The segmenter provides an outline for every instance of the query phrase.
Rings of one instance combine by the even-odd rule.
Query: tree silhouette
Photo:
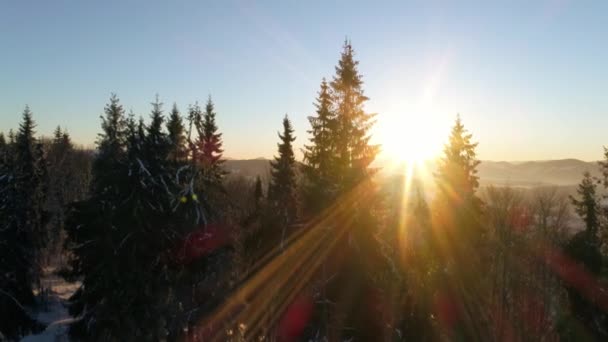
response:
[[[24,305],[34,305],[33,285],[38,284],[39,291],[40,263],[40,253],[46,241],[46,233],[43,229],[46,220],[44,208],[46,193],[46,165],[40,144],[34,136],[35,125],[30,108],[26,106],[22,115],[22,121],[16,135],[10,134],[9,144],[5,144],[0,151],[3,155],[0,164],[0,246],[0,308],[0,333],[11,339],[18,339],[22,333],[39,330],[40,326],[27,314]]]
[[[303,168],[307,183],[304,189],[306,202],[306,207],[314,213],[326,207],[335,192],[335,186],[336,174],[334,174],[334,146],[333,142],[336,131],[336,121],[334,113],[332,111],[332,99],[329,86],[325,79],[323,78],[315,105],[316,109],[316,116],[310,116],[307,118],[312,128],[308,132],[311,136],[309,139],[311,144],[304,147],[304,168]]]
[[[362,88],[363,83],[362,78],[357,68],[359,62],[354,59],[354,51],[349,41],[345,41],[339,62],[335,69],[335,75],[330,84],[332,91],[334,111],[336,118],[336,132],[333,136],[336,155],[335,173],[337,175],[341,193],[347,191],[357,184],[369,177],[374,171],[368,167],[374,160],[379,150],[379,146],[370,144],[370,130],[375,122],[375,114],[365,112],[364,106],[368,99]]]
[[[185,147],[186,140],[183,122],[176,104],[174,102],[167,124],[168,136],[170,144],[169,151],[170,160],[176,163],[176,162],[184,160],[186,156],[186,145]]]
[[[275,208],[282,225],[286,226],[296,218],[297,212],[296,178],[295,171],[295,158],[292,144],[296,139],[293,135],[293,129],[291,123],[286,115],[283,120],[283,133],[279,133],[280,143],[278,143],[278,154],[271,163],[271,178],[268,193],[268,198],[273,208]]]

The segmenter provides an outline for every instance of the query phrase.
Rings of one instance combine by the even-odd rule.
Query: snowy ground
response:
[[[72,294],[77,288],[79,284],[71,284],[66,282],[60,277],[54,274],[54,269],[47,269],[42,280],[43,288],[48,289],[48,292],[46,304],[41,305],[41,308],[35,312],[31,312],[32,317],[45,324],[47,328],[39,334],[26,336],[20,341],[25,342],[41,342],[68,341],[66,334],[67,326],[73,320],[64,305]]]

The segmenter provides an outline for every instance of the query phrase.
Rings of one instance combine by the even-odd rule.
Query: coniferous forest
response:
[[[266,134],[276,134],[276,151],[267,173],[249,177],[229,173],[218,116],[222,115],[210,95],[204,104],[165,104],[157,94],[147,114],[127,112],[117,93],[111,95],[102,113],[94,151],[77,146],[60,122],[50,138],[37,133],[36,116],[45,109],[24,107],[19,125],[0,134],[0,341],[13,341],[51,328],[34,313],[45,311],[54,294],[49,289],[49,276],[75,289],[62,304],[72,318],[61,323],[66,328],[62,340],[87,341],[567,341],[608,340],[608,214],[604,198],[608,185],[608,150],[598,146],[598,177],[586,172],[572,196],[548,186],[531,190],[505,186],[481,186],[478,174],[477,141],[458,114],[432,175],[432,188],[409,172],[388,183],[375,160],[382,147],[371,142],[376,116],[365,109],[369,100],[352,43],[345,41],[333,74],[321,80],[305,137],[297,137],[289,114]],[[294,140],[305,141],[301,159],[297,161]],[[578,230],[572,227],[573,219],[584,223]]]

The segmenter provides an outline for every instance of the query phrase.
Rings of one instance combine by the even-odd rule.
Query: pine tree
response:
[[[477,143],[471,143],[472,135],[467,132],[458,115],[449,137],[449,141],[444,148],[444,155],[438,164],[436,173],[434,174],[438,190],[438,194],[435,200],[438,218],[447,235],[446,239],[450,239],[455,248],[453,257],[458,258],[460,252],[470,255],[482,238],[482,233],[479,221],[481,213],[481,201],[476,194],[479,183],[476,169],[480,162],[476,158],[475,150]]]
[[[203,113],[197,101],[195,104],[189,106],[188,113],[188,132],[187,136],[188,150],[189,157],[192,164],[196,164],[198,159],[199,151],[199,147],[196,140],[194,140],[193,133],[198,133],[202,125],[202,121]]]
[[[476,169],[480,162],[476,158],[475,150],[477,143],[471,143],[472,135],[467,132],[458,115],[448,141],[444,148],[444,155],[438,164],[435,179],[438,191],[433,208],[433,228],[442,234],[435,234],[436,239],[435,244],[438,250],[445,250],[450,252],[437,255],[442,273],[438,275],[438,281],[439,287],[436,291],[455,300],[460,303],[463,314],[447,334],[453,337],[463,337],[467,339],[478,338],[482,331],[474,331],[466,324],[482,314],[474,311],[481,309],[473,303],[469,302],[469,293],[474,293],[478,296],[482,296],[480,274],[483,274],[483,232],[481,224],[481,201],[476,194],[479,183]]]
[[[32,280],[37,282],[40,271],[38,268],[40,252],[46,241],[44,226],[46,220],[44,206],[46,195],[46,164],[41,145],[34,136],[34,130],[35,126],[30,109],[26,106],[23,115],[23,120],[16,136],[15,151],[15,172],[16,190],[18,195],[16,212],[21,228],[30,236],[25,238],[31,240],[26,244],[31,244],[30,249],[29,271],[32,275]],[[27,289],[32,285],[26,285]]]
[[[481,163],[476,158],[476,154],[475,150],[477,143],[471,143],[472,135],[467,132],[462,123],[459,114],[452,129],[448,144],[444,147],[444,156],[440,161],[435,176],[441,195],[441,199],[452,205],[459,206],[464,206],[478,215],[481,203],[479,199],[476,195],[476,191],[479,186],[479,178],[477,175],[477,166]]]
[[[121,179],[121,174],[124,170],[125,147],[126,141],[125,142],[126,123],[124,110],[116,94],[112,94],[110,98],[110,103],[105,106],[105,117],[101,115],[103,133],[99,135],[97,142],[98,154],[95,158],[92,171],[93,175],[92,186],[93,193],[100,195],[106,195],[111,197],[117,195],[118,187],[117,179]]]
[[[596,193],[596,184],[590,173],[588,171],[583,174],[583,179],[578,186],[577,192],[580,197],[580,199],[570,196],[572,204],[574,207],[577,214],[584,220],[587,233],[592,240],[596,240],[600,223],[599,216],[599,211],[600,205]]]
[[[254,208],[256,213],[259,213],[259,209],[260,210],[263,197],[262,182],[260,176],[257,176],[256,179],[254,189]]]
[[[332,189],[336,176],[333,172],[334,151],[333,140],[336,133],[336,122],[334,114],[332,111],[332,99],[329,86],[324,78],[321,85],[315,105],[316,109],[316,116],[309,116],[308,118],[311,128],[308,132],[311,136],[310,140],[311,144],[304,147],[304,173],[306,177],[307,185],[305,189],[306,205],[312,212],[316,212],[326,207],[332,195]]]
[[[59,126],[55,129],[52,141],[48,153],[49,192],[46,205],[50,213],[49,242],[48,257],[55,257],[62,254],[60,250],[64,232],[65,216],[67,205],[76,199],[76,194],[75,190],[78,186],[76,183],[76,177],[73,162],[73,146],[68,131],[62,131]]]
[[[297,212],[297,202],[295,164],[295,158],[292,144],[296,139],[293,135],[293,129],[290,121],[286,115],[283,120],[283,132],[278,134],[281,142],[278,145],[278,154],[271,163],[271,179],[268,192],[268,198],[271,204],[275,209],[282,226],[286,226],[296,218]]]
[[[70,261],[71,271],[67,280],[81,279],[81,286],[70,299],[69,310],[72,315],[79,318],[70,328],[70,335],[77,338],[102,339],[101,331],[107,330],[110,335],[116,322],[112,319],[116,314],[120,301],[116,292],[117,280],[123,275],[118,273],[122,261],[116,258],[123,236],[117,224],[118,209],[122,208],[127,195],[126,190],[129,185],[127,174],[127,124],[132,122],[125,119],[124,110],[116,95],[112,94],[109,102],[105,107],[105,116],[101,117],[102,132],[98,137],[97,143],[98,149],[92,168],[91,195],[89,199],[74,204],[69,211],[66,223],[67,234],[66,249],[70,251],[72,256]]]
[[[583,270],[594,277],[599,277],[602,269],[603,260],[600,248],[600,242],[598,236],[600,209],[599,201],[596,194],[596,183],[589,172],[585,172],[577,190],[579,199],[570,196],[571,200],[576,212],[585,222],[585,230],[574,235],[568,242],[565,247],[566,254],[576,265],[574,270],[564,267],[562,272],[579,272]],[[571,313],[576,319],[577,323],[585,327],[586,331],[592,334],[596,340],[605,340],[608,336],[607,330],[600,328],[608,325],[608,316],[605,311],[599,308],[600,295],[593,293],[589,295],[581,293],[581,289],[566,281],[565,285],[569,298]],[[566,273],[564,279],[573,279],[573,275]],[[569,335],[576,332],[568,331]]]
[[[333,111],[336,116],[336,132],[333,136],[336,155],[334,169],[341,192],[349,191],[356,185],[368,179],[374,173],[370,166],[379,151],[379,146],[370,144],[370,130],[375,122],[375,114],[365,112],[364,106],[368,99],[364,94],[362,87],[363,83],[362,78],[357,68],[359,62],[354,59],[354,51],[349,41],[345,41],[340,61],[335,69],[336,73],[330,85],[332,90],[333,104]]]
[[[44,228],[46,217],[44,206],[46,191],[46,166],[41,145],[35,137],[35,126],[30,109],[26,105],[17,135],[10,134],[10,146],[9,164],[5,165],[0,176],[0,246],[0,308],[0,332],[10,338],[16,338],[21,334],[36,328],[36,323],[28,317],[23,306],[34,304],[33,284],[39,284],[40,268],[40,253],[46,241]]]
[[[8,160],[9,152],[9,145],[6,141],[4,134],[0,131],[0,175],[4,174],[4,172],[3,172],[8,165],[9,164]]]
[[[185,147],[186,139],[184,132],[185,128],[176,103],[174,103],[167,124],[168,135],[170,143],[169,156],[170,160],[175,163],[184,160],[186,156],[186,145]]]
[[[170,142],[167,135],[163,131],[163,124],[164,120],[162,108],[162,105],[157,94],[155,102],[152,103],[152,111],[150,117],[150,124],[146,129],[146,133],[144,143],[144,157],[148,162],[152,173],[157,173],[166,171],[164,167],[165,162],[168,158],[170,146]]]
[[[0,132],[0,150],[3,154],[4,153],[7,146],[7,143],[3,132]]]
[[[202,170],[206,180],[215,186],[220,187],[223,179],[226,173],[223,168],[222,147],[221,133],[218,133],[218,128],[215,119],[214,104],[209,96],[202,118],[202,122],[199,124],[198,131],[199,136],[197,145],[199,153],[198,158],[198,162]]]
[[[305,150],[305,161],[308,167],[311,161],[317,166],[325,164],[322,168],[328,170],[323,179],[317,176],[311,176],[311,168],[305,168],[307,182],[317,183],[318,188],[324,187],[321,193],[329,199],[316,210],[326,210],[332,221],[325,224],[337,230],[336,234],[346,232],[338,243],[342,262],[332,272],[336,273],[332,278],[331,284],[325,285],[321,291],[325,293],[329,301],[351,306],[347,308],[342,306],[340,313],[329,309],[329,318],[323,319],[329,340],[350,339],[368,340],[380,335],[376,328],[363,323],[369,313],[364,306],[355,306],[356,299],[364,296],[378,277],[381,269],[385,269],[376,235],[378,231],[377,211],[378,193],[372,177],[376,171],[371,166],[380,148],[370,143],[370,131],[374,123],[375,114],[365,112],[365,105],[368,99],[363,90],[363,83],[353,49],[349,41],[345,41],[339,62],[335,69],[335,74],[327,90],[322,82],[317,103],[317,117],[311,120],[312,145]],[[330,158],[319,158],[330,150]],[[331,261],[322,267],[331,267]]]
[[[118,160],[113,164],[116,168],[113,183],[92,193],[91,199],[74,204],[68,221],[69,239],[67,244],[74,257],[72,264],[73,276],[82,278],[82,285],[71,299],[70,313],[79,318],[69,331],[73,337],[92,340],[166,340],[171,332],[181,328],[184,322],[179,314],[179,303],[174,290],[193,285],[183,283],[182,275],[187,272],[175,265],[172,252],[187,235],[205,222],[201,202],[194,191],[196,185],[192,172],[174,170],[169,159],[170,140],[163,129],[162,105],[158,99],[153,103],[149,125],[145,125],[142,118],[137,122],[132,112],[125,120],[121,111],[107,110],[108,115],[120,114],[113,122],[122,122],[117,133],[113,130],[118,126],[108,125],[109,119],[103,120],[100,149],[118,145]],[[109,132],[121,137],[121,144],[112,144]],[[120,107],[113,97],[107,108]],[[111,153],[99,151],[97,158],[107,157]],[[97,161],[95,167],[105,166],[109,163]],[[96,170],[95,175],[100,175],[102,170]]]

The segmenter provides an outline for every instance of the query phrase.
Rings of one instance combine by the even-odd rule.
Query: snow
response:
[[[76,283],[68,283],[58,275],[54,274],[54,269],[47,269],[41,283],[45,289],[49,289],[46,302],[42,304],[40,309],[34,312],[31,312],[31,316],[47,326],[45,330],[38,334],[25,336],[21,341],[24,342],[39,342],[68,341],[67,333],[67,329],[73,319],[69,314],[65,305],[70,296],[75,292],[80,284]]]

